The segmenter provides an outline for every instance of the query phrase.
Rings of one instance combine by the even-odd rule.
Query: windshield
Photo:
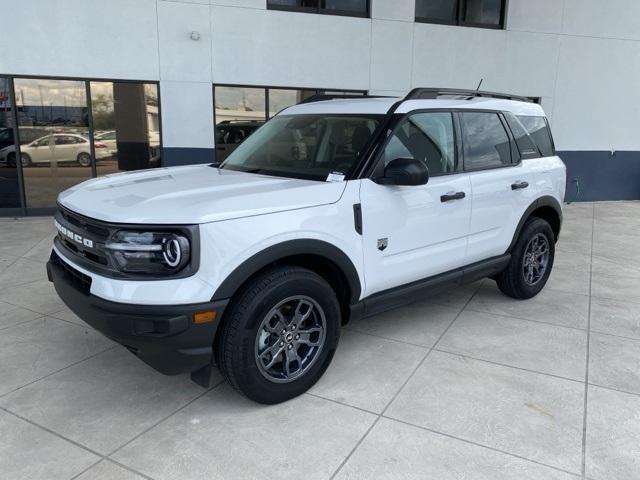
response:
[[[330,173],[345,174],[355,165],[366,144],[384,116],[380,115],[287,115],[275,117],[257,130],[229,156],[220,168],[268,175],[324,181]]]

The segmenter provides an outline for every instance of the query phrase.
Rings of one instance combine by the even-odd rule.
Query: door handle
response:
[[[511,189],[513,190],[517,190],[527,188],[529,185],[529,183],[525,181],[522,181],[518,182],[511,184]]]
[[[441,195],[443,196],[440,197],[441,202],[445,202],[462,199],[466,197],[465,192],[455,192],[457,193]]]

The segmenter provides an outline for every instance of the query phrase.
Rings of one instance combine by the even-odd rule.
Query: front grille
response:
[[[88,261],[92,264],[107,266],[108,260],[102,247],[106,242],[110,235],[110,230],[99,222],[82,216],[63,208],[59,208],[56,219],[60,224],[78,234],[84,239],[89,239],[93,243],[91,248],[81,242],[75,241],[68,236],[59,233],[58,237],[63,245],[70,253]]]
[[[50,260],[53,263],[62,268],[65,276],[75,287],[85,295],[89,295],[92,279],[88,276],[77,270],[61,259],[55,250],[52,250]]]

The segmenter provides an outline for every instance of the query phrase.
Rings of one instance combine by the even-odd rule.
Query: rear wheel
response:
[[[522,299],[532,298],[542,290],[548,279],[552,269],[555,252],[554,234],[549,223],[540,218],[530,217],[525,223],[518,239],[512,251],[510,262],[505,270],[495,278],[499,289],[505,294],[513,298]]]
[[[227,311],[216,340],[215,348],[217,361],[224,376],[235,389],[249,398],[260,403],[271,404],[282,402],[301,394],[311,387],[322,375],[331,361],[339,340],[340,309],[336,294],[323,278],[311,271],[295,266],[280,266],[269,270],[252,279],[236,296]]]
[[[17,166],[16,161],[16,156],[14,152],[12,152],[7,155],[7,165],[10,167],[14,168]]]
[[[89,154],[84,152],[82,152],[78,154],[77,158],[77,162],[78,162],[80,166],[87,167],[91,165],[91,158]]]

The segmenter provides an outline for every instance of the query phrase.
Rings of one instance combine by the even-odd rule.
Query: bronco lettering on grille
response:
[[[93,241],[78,234],[69,229],[62,225],[56,220],[54,220],[54,224],[57,229],[62,236],[67,238],[77,243],[89,248],[93,248],[94,244]]]

